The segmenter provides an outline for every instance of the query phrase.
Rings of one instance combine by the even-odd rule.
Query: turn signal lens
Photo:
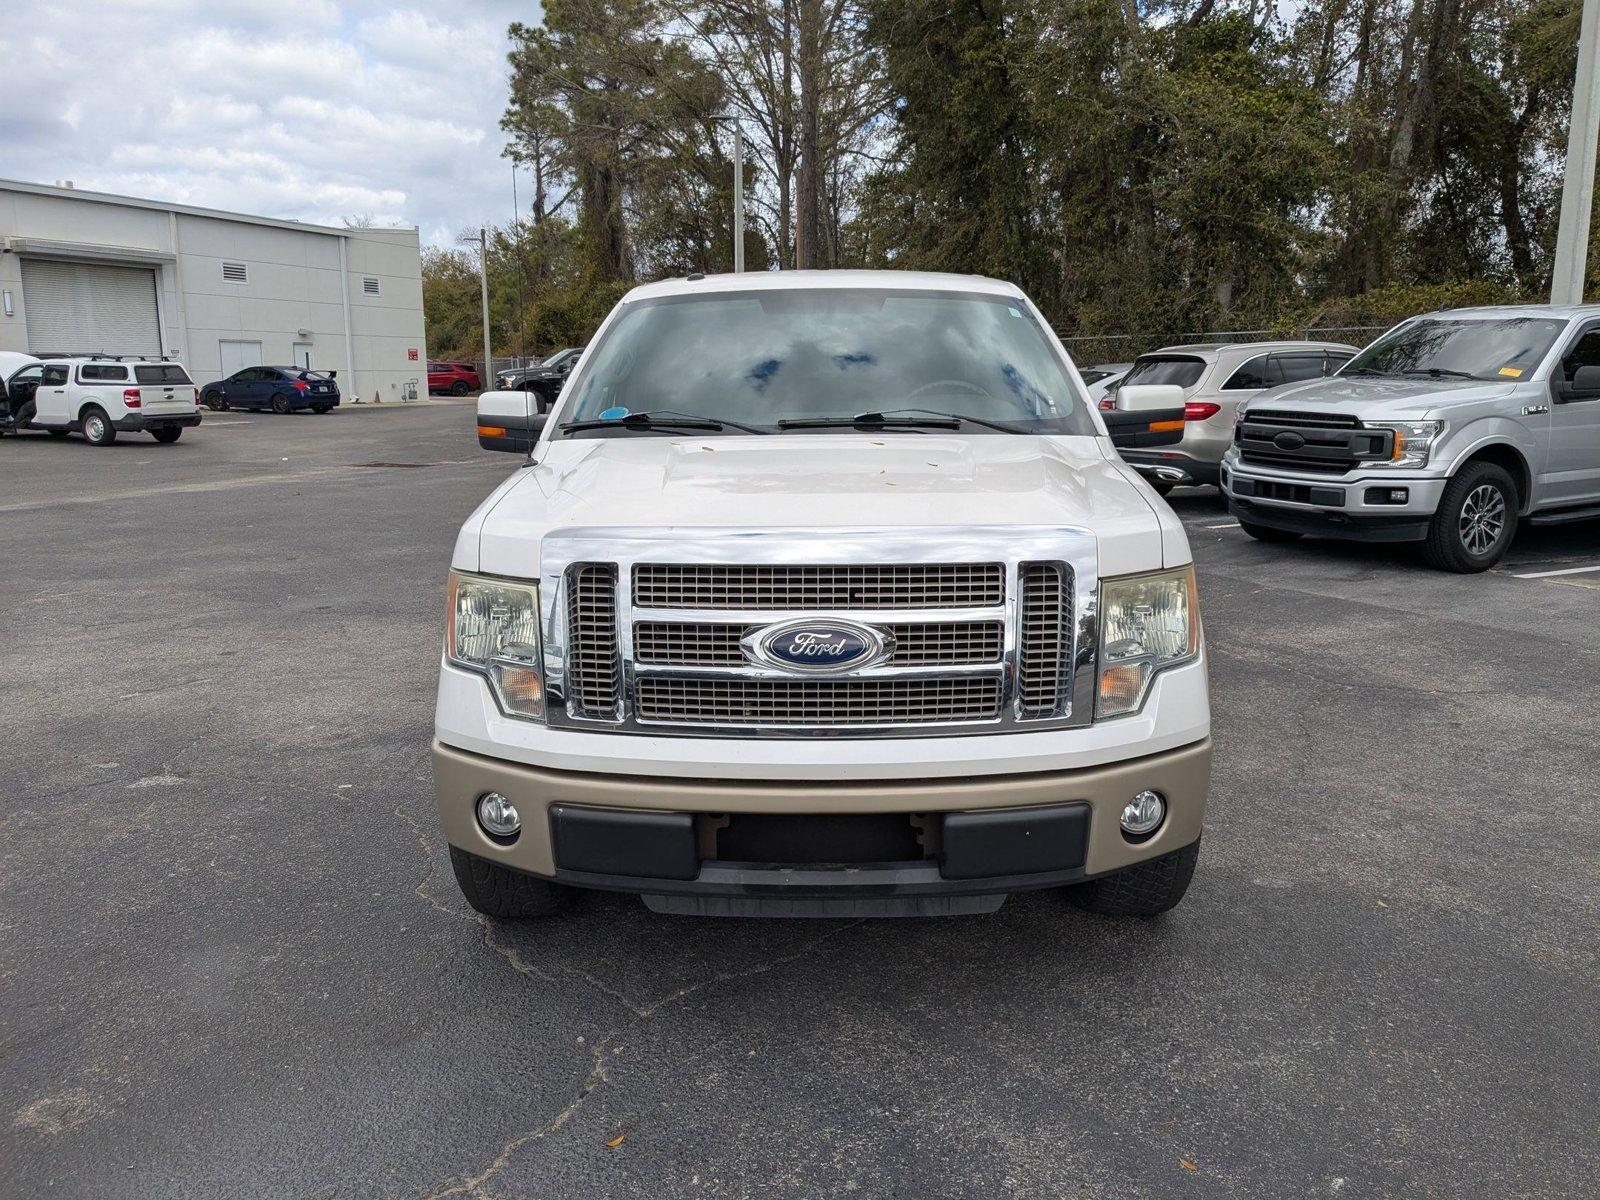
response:
[[[544,713],[544,702],[541,673],[537,668],[498,662],[491,666],[490,674],[503,705],[508,712],[527,717],[542,717]]]

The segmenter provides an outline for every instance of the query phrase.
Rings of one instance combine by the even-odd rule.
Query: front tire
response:
[[[1300,539],[1304,535],[1297,531],[1284,530],[1241,520],[1239,523],[1241,528],[1246,534],[1255,539],[1267,543],[1285,543]]]
[[[517,920],[555,915],[570,904],[572,897],[570,889],[503,866],[450,846],[451,863],[459,887],[470,906],[479,913],[493,918]]]
[[[467,395],[470,389],[465,381],[458,380],[450,387],[450,395],[458,397]]]
[[[1501,467],[1488,461],[1470,464],[1448,482],[1422,548],[1430,566],[1454,573],[1477,573],[1487,570],[1502,559],[1510,547],[1518,526],[1518,493],[1512,477]]]
[[[228,411],[229,406],[225,397],[219,392],[212,391],[205,394],[202,398],[207,407],[214,411],[221,412]]]
[[[106,413],[98,407],[92,406],[82,414],[81,420],[84,437],[92,445],[99,447],[109,446],[116,441],[116,431]]]
[[[158,429],[151,431],[154,439],[161,444],[173,444],[179,440],[183,431],[181,427],[171,427]]]
[[[1201,840],[1197,837],[1193,843],[1179,850],[1071,888],[1067,894],[1076,905],[1097,915],[1120,917],[1153,917],[1174,908],[1182,899],[1190,884],[1198,857]]]

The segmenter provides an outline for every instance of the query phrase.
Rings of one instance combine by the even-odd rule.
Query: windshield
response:
[[[1413,374],[1512,380],[1525,377],[1534,371],[1566,323],[1558,319],[1518,317],[1495,320],[1420,318],[1390,332],[1352,358],[1338,374],[1345,376],[1368,374],[1399,376]]]
[[[1020,303],[1002,296],[888,289],[798,289],[701,295],[635,302],[618,316],[592,354],[565,420],[620,420],[627,415],[660,411],[774,428],[779,420],[837,418],[909,408],[1001,421],[1031,433],[1095,435],[1096,429],[1041,328]],[[962,432],[1001,432],[967,424]]]
[[[543,361],[540,365],[545,366],[557,366],[576,355],[577,351],[569,348],[558,351]]]
[[[1170,356],[1166,357],[1140,357],[1120,382],[1120,388],[1135,385],[1174,385],[1186,388],[1198,382],[1205,371],[1205,360],[1187,356]]]

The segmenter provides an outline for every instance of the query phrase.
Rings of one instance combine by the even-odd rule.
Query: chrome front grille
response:
[[[1054,716],[1070,701],[1070,692],[1073,601],[1071,578],[1061,563],[1022,563],[1019,574],[1021,592],[1018,635],[1018,702],[1021,716],[1034,718]]]
[[[635,565],[632,584],[633,605],[643,608],[730,609],[798,611],[865,609],[981,608],[998,606],[1004,602],[1006,571],[1003,563],[826,564],[822,565],[652,563]]]
[[[567,635],[566,684],[568,700],[574,715],[601,720],[617,720],[621,713],[621,677],[616,598],[617,571],[612,563],[581,563],[567,569]]]
[[[961,677],[788,680],[658,676],[648,674],[637,681],[637,705],[640,720],[673,725],[761,726],[814,728],[957,723],[995,720],[999,715],[1003,694],[999,675]]]
[[[986,621],[887,623],[877,626],[891,639],[890,666],[920,666],[997,663],[1003,658],[1005,625],[1001,620]],[[711,667],[745,665],[748,661],[741,650],[741,639],[764,627],[758,624],[641,621],[634,624],[633,647],[635,661],[645,665]]]
[[[552,533],[540,545],[548,719],[555,726],[663,736],[810,737],[835,734],[857,738],[992,733],[1089,724],[1093,703],[1098,552],[1092,534],[1069,528],[928,527],[911,530],[577,530]],[[865,625],[886,648],[837,673],[802,675],[754,649],[769,628],[814,622]]]

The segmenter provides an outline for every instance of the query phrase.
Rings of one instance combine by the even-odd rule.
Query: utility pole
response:
[[[1584,0],[1580,28],[1576,74],[1557,242],[1553,268],[1551,300],[1553,304],[1582,304],[1596,172],[1597,144],[1600,140],[1600,31],[1600,0]]]
[[[490,387],[493,376],[490,335],[489,297],[487,269],[487,228],[480,227],[480,269],[484,359],[484,385]]]

